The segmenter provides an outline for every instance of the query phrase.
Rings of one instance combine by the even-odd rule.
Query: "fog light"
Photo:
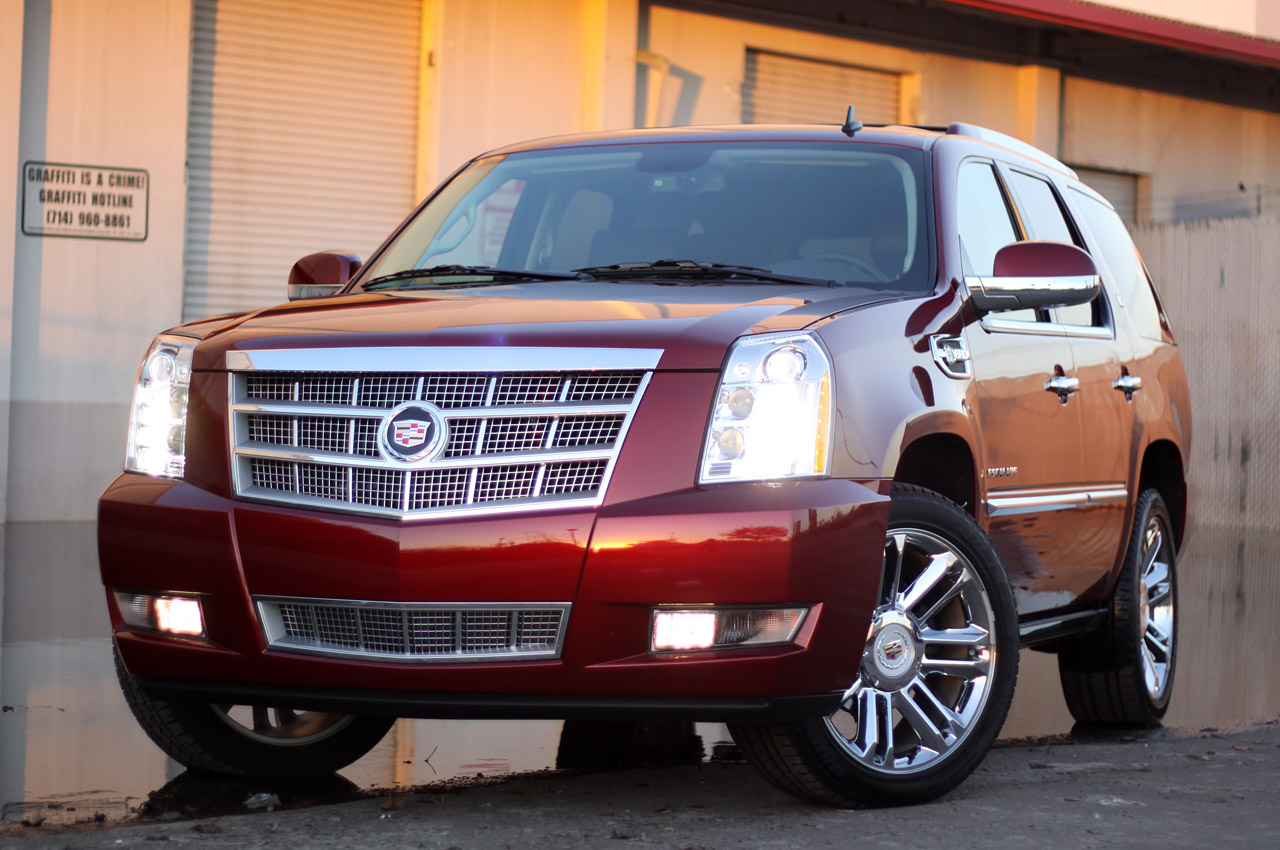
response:
[[[115,591],[116,599],[124,621],[132,627],[178,635],[202,637],[204,633],[202,610],[198,598],[179,596],[161,596]]]
[[[686,610],[654,609],[652,618],[651,651],[714,649],[789,643],[793,641],[808,611],[804,607],[759,609],[732,607]]]
[[[714,645],[717,617],[714,611],[701,610],[697,611],[656,611],[653,618],[652,645],[653,650],[673,650],[706,649]]]

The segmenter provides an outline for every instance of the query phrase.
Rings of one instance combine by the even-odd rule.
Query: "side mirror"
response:
[[[1051,241],[1024,241],[1006,245],[996,253],[992,276],[967,276],[965,282],[975,307],[982,311],[1063,306],[1088,303],[1100,292],[1100,277],[1091,256],[1074,245]]]
[[[288,297],[290,301],[308,298],[326,297],[338,292],[362,267],[362,260],[358,255],[336,251],[326,251],[307,255],[296,262],[291,270],[288,281]]]

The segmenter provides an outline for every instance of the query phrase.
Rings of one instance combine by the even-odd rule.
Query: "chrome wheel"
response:
[[[962,552],[938,535],[920,528],[892,529],[885,543],[884,572],[879,603],[874,613],[862,656],[859,676],[846,693],[840,710],[825,720],[828,730],[853,759],[873,770],[894,774],[913,773],[947,757],[968,735],[982,715],[990,692],[996,657],[992,606],[986,587]]]
[[[255,741],[274,746],[303,746],[316,743],[336,734],[356,720],[353,715],[333,714],[263,706],[231,705],[213,705],[214,713],[235,731]]]
[[[1138,598],[1140,609],[1140,649],[1144,681],[1149,698],[1156,703],[1162,703],[1166,699],[1171,679],[1171,665],[1173,660],[1175,619],[1174,611],[1173,576],[1174,551],[1159,517],[1152,516],[1143,533],[1143,566],[1139,584]]]
[[[1004,722],[1015,687],[1019,657],[1016,609],[1000,557],[972,516],[936,493],[912,485],[893,484],[882,562],[854,564],[848,575],[873,606],[867,633],[847,635],[855,680],[843,693],[838,709],[831,714],[775,724],[731,724],[730,730],[745,756],[778,788],[816,802],[841,806],[864,804],[901,805],[935,799],[961,783],[980,763]]]
[[[1093,632],[1061,643],[1058,647],[1059,670],[1067,705],[1073,716],[1082,723],[1124,726],[1157,724],[1170,704],[1176,665],[1177,617],[1177,556],[1174,526],[1162,497],[1155,489],[1144,489],[1137,499],[1129,542],[1106,621]]]

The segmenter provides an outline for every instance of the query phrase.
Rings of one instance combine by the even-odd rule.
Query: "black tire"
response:
[[[702,740],[696,735],[693,723],[677,721],[654,721],[648,722],[568,719],[564,722],[560,736],[555,765],[557,769],[588,770],[615,770],[642,767],[664,767],[700,763],[703,757]]]
[[[835,806],[911,804],[938,798],[963,781],[981,762],[1004,722],[1016,683],[1019,646],[1015,606],[1002,563],[986,535],[968,514],[936,493],[914,486],[894,484],[879,601],[869,636],[850,634],[850,643],[865,644],[859,675],[836,714],[783,724],[733,725],[730,730],[743,753],[776,787],[804,799]]]
[[[275,708],[222,706],[193,701],[161,699],[149,695],[125,669],[117,652],[115,658],[116,670],[126,701],[144,731],[165,753],[188,768],[238,776],[273,777],[323,777],[351,763],[372,749],[395,722],[395,718],[369,717],[303,712]],[[235,720],[241,712],[249,716],[259,732]]]
[[[1168,709],[1176,663],[1176,548],[1169,513],[1158,491],[1148,488],[1139,495],[1129,544],[1106,622],[1094,632],[1058,646],[1059,671],[1068,708],[1077,721],[1090,725],[1157,726]]]

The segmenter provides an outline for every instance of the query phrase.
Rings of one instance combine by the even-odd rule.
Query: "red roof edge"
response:
[[[1280,41],[1232,32],[1078,0],[941,0],[948,4],[973,8],[1118,36],[1124,38],[1158,44],[1179,50],[1217,56],[1247,63],[1280,68]]]

